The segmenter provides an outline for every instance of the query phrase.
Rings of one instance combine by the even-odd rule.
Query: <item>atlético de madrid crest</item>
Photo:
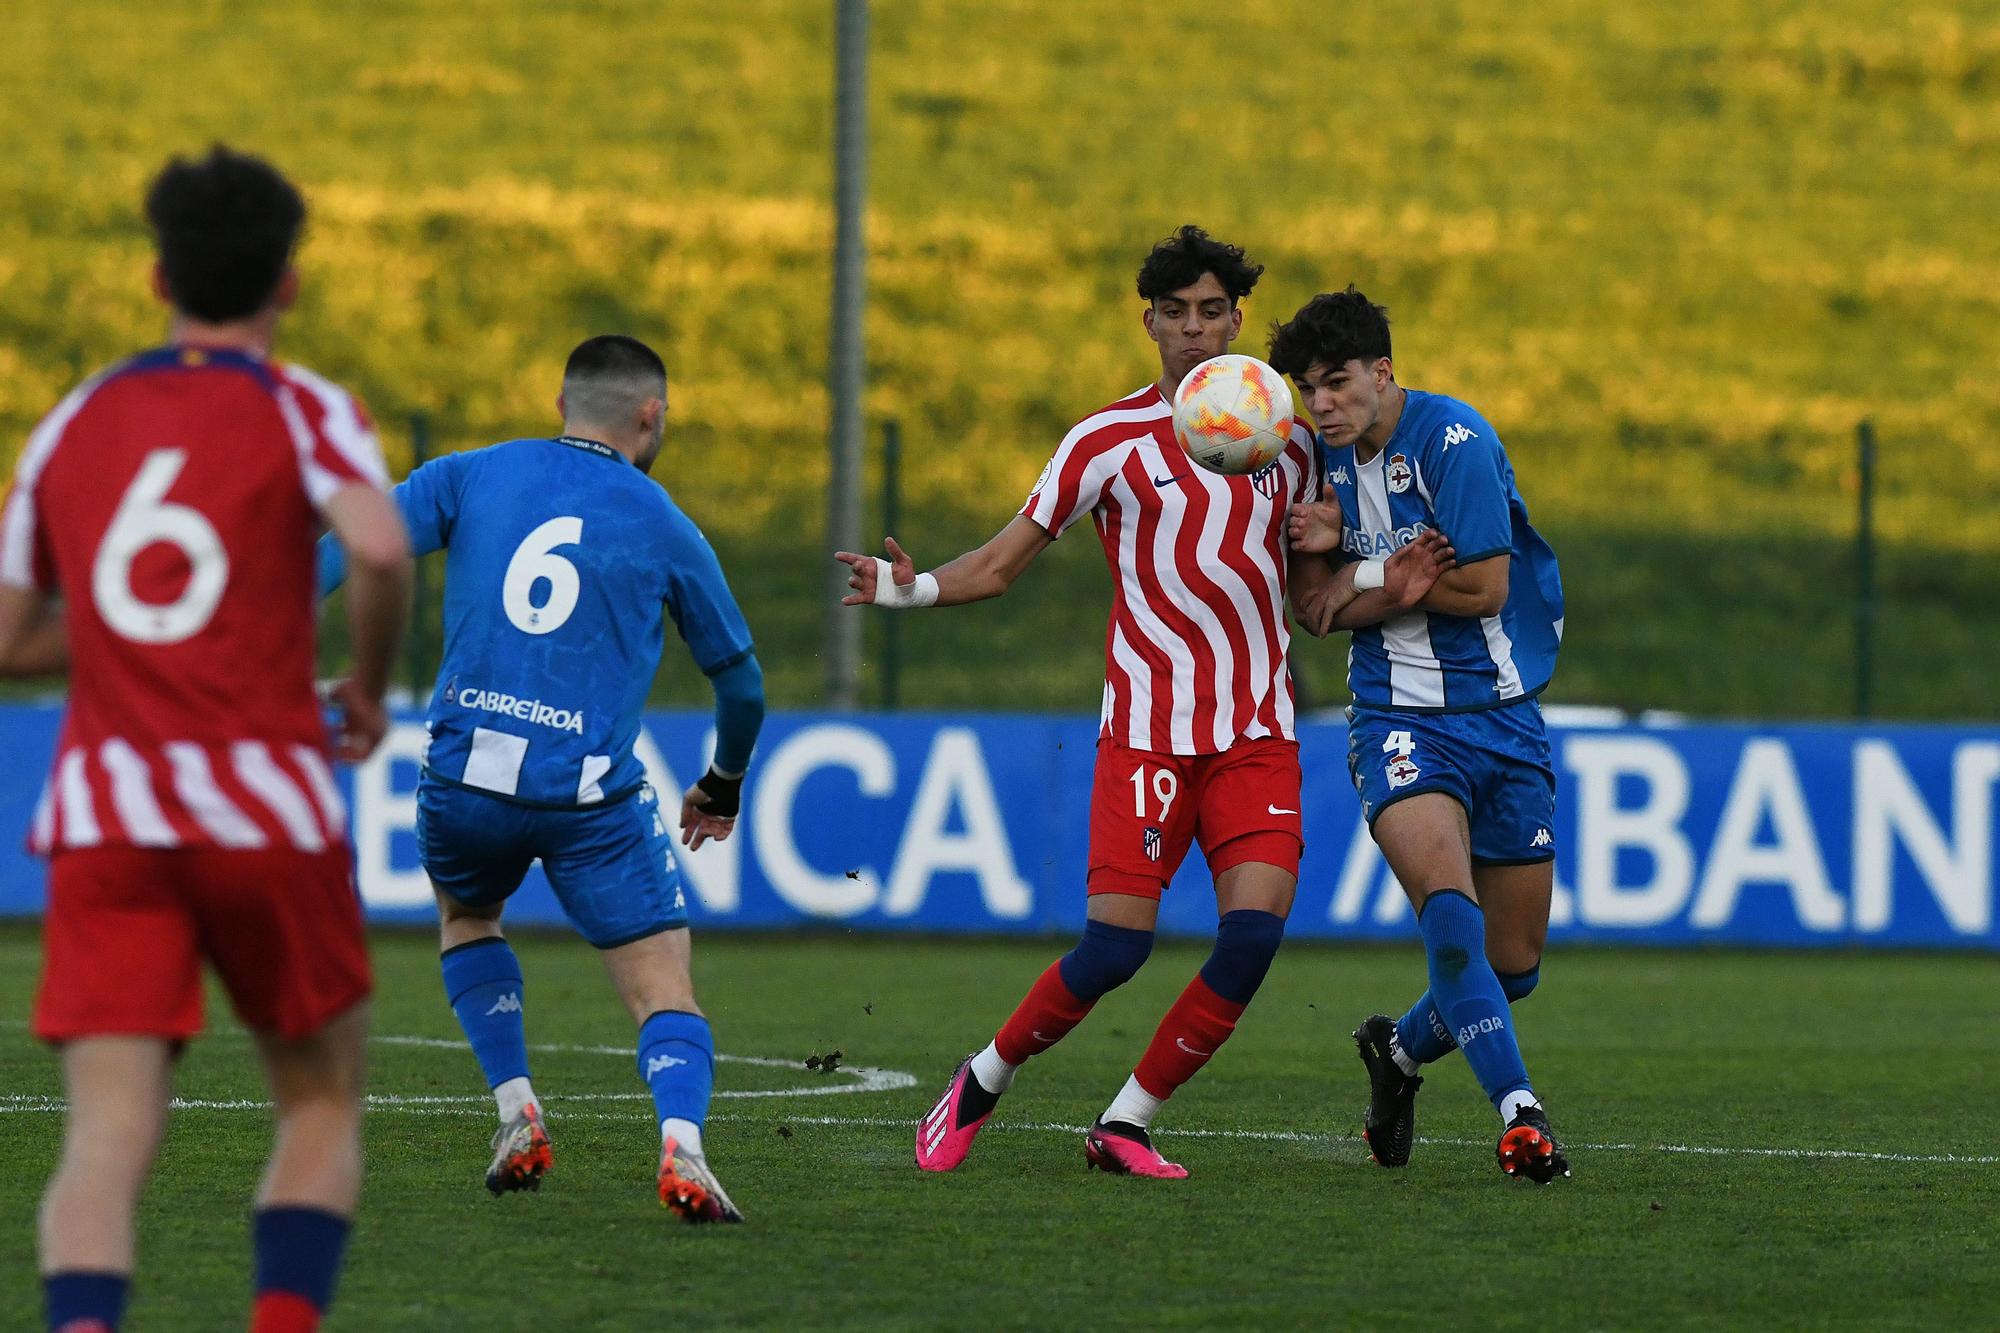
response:
[[[1148,859],[1156,862],[1160,859],[1162,851],[1162,832],[1159,827],[1149,826],[1144,829],[1143,836],[1143,844],[1144,852]]]
[[[1253,484],[1258,493],[1268,498],[1275,498],[1279,493],[1283,484],[1283,477],[1279,460],[1273,460],[1251,476]]]
[[[1405,455],[1400,452],[1389,457],[1385,465],[1385,477],[1389,491],[1400,494],[1406,492],[1413,481],[1413,472]]]

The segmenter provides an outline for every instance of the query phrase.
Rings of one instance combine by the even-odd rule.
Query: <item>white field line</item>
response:
[[[1568,1148],[1585,1151],[1803,1160],[1844,1160],[1912,1164],[1996,1165],[2000,1155],[1908,1154],[1852,1150],[1773,1147],[1736,1147],[1663,1143],[1570,1143]],[[393,1114],[491,1117],[494,1108],[490,1096],[370,1094],[369,1109]],[[1362,1148],[1355,1138],[1299,1131],[1180,1128],[1161,1131],[1163,1142],[1181,1138],[1289,1143]],[[550,1120],[624,1121],[633,1119],[632,1113],[572,1109],[572,1105],[650,1100],[648,1092],[569,1094],[546,1099]],[[847,1116],[790,1116],[778,1113],[777,1125],[893,1129],[913,1133],[917,1117]],[[0,1096],[0,1113],[59,1113],[66,1108],[62,1098],[20,1094]],[[175,1110],[260,1111],[271,1109],[268,1102],[252,1099],[184,1099],[171,1103]],[[993,1131],[1082,1135],[1088,1127],[1054,1122],[990,1122]],[[1456,1147],[1488,1147],[1485,1139],[1419,1136],[1417,1143]],[[709,1116],[710,1120],[729,1123],[772,1123],[772,1116],[724,1112]]]
[[[1572,1141],[1564,1146],[1581,1151],[1804,1160],[1841,1160],[1915,1164],[1997,1165],[2000,1155],[1908,1154],[1856,1150],[1625,1142],[1589,1143]],[[764,1098],[892,1091],[916,1085],[910,1073],[857,1065],[834,1071],[857,1081],[786,1089],[714,1091],[713,1098]],[[416,1115],[492,1115],[491,1096],[376,1093],[367,1097],[369,1110]],[[1355,1143],[1350,1137],[1297,1131],[1173,1128],[1162,1130],[1164,1137],[1332,1145]],[[573,1104],[651,1100],[649,1092],[567,1094],[545,1099],[551,1119],[626,1120],[630,1113],[567,1109]],[[891,1128],[914,1131],[917,1117],[845,1116],[783,1116],[781,1124],[853,1128]],[[67,1109],[64,1099],[36,1094],[0,1095],[0,1113],[57,1113]],[[260,1099],[175,1098],[173,1110],[264,1111],[272,1105]],[[634,1057],[632,1048],[608,1045],[546,1043],[529,1045],[529,1051]],[[1081,1135],[1088,1127],[1054,1122],[989,1122],[989,1130]],[[369,1040],[379,1044],[464,1050],[463,1040],[401,1035],[375,1035]],[[796,1068],[801,1062],[789,1059],[716,1053],[716,1061],[774,1068]],[[1485,1147],[1487,1139],[1417,1137],[1416,1142],[1438,1146]],[[723,1112],[709,1118],[721,1122],[766,1121],[766,1116]],[[16,1020],[0,1026],[24,1026]]]

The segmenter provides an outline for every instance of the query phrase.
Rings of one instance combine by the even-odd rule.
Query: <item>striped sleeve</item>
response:
[[[1099,504],[1116,475],[1134,431],[1120,423],[1106,425],[1091,417],[1071,430],[1052,457],[1020,512],[1056,537]]]
[[[330,381],[300,367],[287,364],[281,372],[277,400],[296,448],[304,488],[316,508],[322,507],[330,497],[344,487],[359,483],[386,489],[388,478],[379,440],[365,411],[347,391]]]
[[[1323,498],[1324,493],[1319,443],[1310,425],[1302,417],[1294,417],[1286,455],[1294,459],[1297,467],[1297,484],[1291,500],[1295,503],[1315,503]]]

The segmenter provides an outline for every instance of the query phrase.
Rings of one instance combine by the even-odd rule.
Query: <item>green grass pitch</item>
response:
[[[550,1107],[557,1165],[539,1194],[490,1199],[480,1185],[493,1120],[472,1057],[455,1040],[427,935],[377,934],[379,982],[365,1200],[330,1329],[1340,1327],[1601,1328],[1978,1326],[2000,1308],[1994,1202],[2000,1181],[2000,976],[1985,958],[1556,951],[1519,1016],[1525,1049],[1577,1173],[1545,1189],[1502,1179],[1491,1160],[1496,1120],[1457,1060],[1435,1069],[1418,1101],[1420,1145],[1407,1171],[1374,1168],[1357,1137],[1363,1082],[1345,1035],[1359,1016],[1406,1001],[1423,982],[1418,950],[1289,946],[1230,1046],[1162,1113],[1161,1145],[1194,1173],[1184,1184],[1114,1179],[1084,1171],[1079,1129],[1103,1106],[1203,952],[1199,943],[1162,943],[1143,973],[1021,1077],[960,1172],[928,1179],[911,1166],[911,1128],[958,1057],[984,1040],[1058,944],[823,936],[698,938],[697,981],[727,1056],[719,1071],[710,1156],[750,1220],[741,1228],[692,1230],[670,1220],[653,1201],[650,1107],[625,1055],[632,1034],[587,946],[560,933],[520,933],[537,1082]],[[245,1306],[248,1197],[266,1146],[267,1118],[255,1107],[193,1106],[176,1113],[143,1214],[134,1329],[230,1327]],[[32,926],[0,929],[0,1092],[14,1169],[0,1193],[0,1328],[33,1327],[32,1207],[58,1144],[56,1065],[23,1028],[38,964]],[[258,1098],[245,1042],[224,1020],[185,1059],[181,1095],[216,1104]],[[845,1065],[914,1075],[914,1082],[810,1072],[805,1060],[839,1049]]]

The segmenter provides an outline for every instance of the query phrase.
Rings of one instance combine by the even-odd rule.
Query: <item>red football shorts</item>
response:
[[[1239,741],[1226,751],[1205,755],[1181,755],[1135,750],[1108,739],[1099,741],[1090,814],[1089,894],[1114,893],[1159,898],[1192,844],[1198,841],[1213,877],[1241,863],[1260,862],[1275,865],[1296,876],[1303,846],[1300,810],[1301,776],[1297,742],[1270,738]]]
[[[35,1035],[51,1042],[96,1035],[145,1035],[180,1041],[203,1028],[202,960],[213,965],[245,1025],[295,1040],[309,1035],[371,993],[372,979],[347,849],[314,853],[282,848],[245,850],[97,848],[61,851],[51,858],[44,928],[44,970],[33,1019]]]

